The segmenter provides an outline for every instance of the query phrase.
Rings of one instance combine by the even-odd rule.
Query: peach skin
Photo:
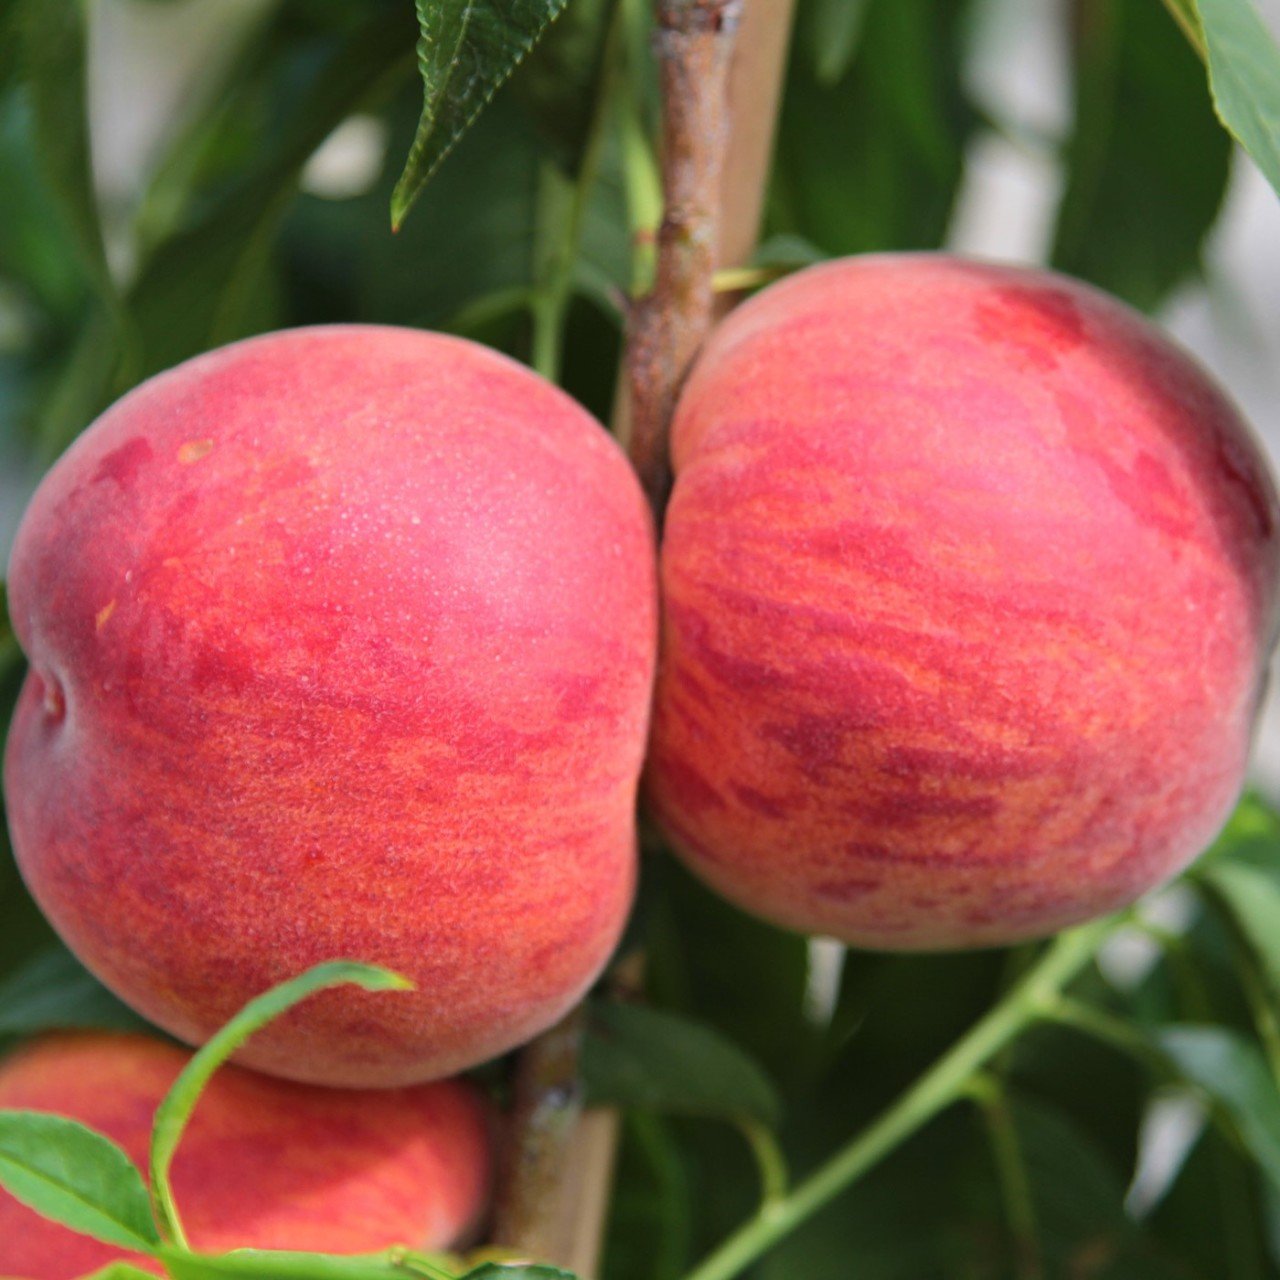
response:
[[[1235,408],[1192,359],[1138,314],[1091,288],[1054,274],[923,254],[849,259],[815,267],[769,288],[734,313],[711,338],[680,399],[673,430],[674,489],[662,545],[663,635],[646,792],[655,817],[693,870],[738,905],[789,928],[883,950],[977,947],[1034,938],[1121,907],[1180,871],[1215,835],[1238,793],[1277,622],[1277,496],[1259,451]]]
[[[12,837],[21,872],[50,921],[89,969],[147,1018],[189,1043],[200,1043],[254,995],[320,961],[344,957],[388,966],[416,982],[414,993],[323,992],[261,1033],[237,1060],[274,1074],[329,1086],[393,1086],[447,1076],[526,1041],[576,1003],[611,954],[632,901],[635,866],[634,806],[646,734],[657,633],[656,568],[648,506],[621,451],[584,409],[523,366],[466,340],[405,329],[341,325],[268,334],[205,355],[143,383],[91,426],[44,479],[18,529],[9,584],[14,627],[32,666],[9,735],[5,773]]]
[[[400,1245],[430,1249],[445,1248],[476,1222],[484,1209],[491,1174],[488,1117],[476,1090],[459,1080],[393,1090],[358,1092],[292,1084],[228,1066],[217,1073],[199,1102],[172,1167],[175,1198],[193,1248],[209,1254],[244,1247],[358,1254]],[[190,1056],[176,1047],[141,1034],[82,1032],[43,1035],[0,1063],[0,1108],[37,1111],[71,1117],[113,1139],[145,1171],[153,1113]],[[159,1265],[51,1223],[0,1190],[0,1274],[32,1280],[71,1280],[114,1261],[125,1260],[160,1271]]]

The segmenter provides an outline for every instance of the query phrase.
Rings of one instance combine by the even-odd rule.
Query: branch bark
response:
[[[670,483],[667,447],[668,425],[682,381],[712,322],[714,307],[713,275],[717,260],[718,217],[728,141],[728,85],[734,41],[742,14],[744,0],[657,0],[655,40],[660,71],[663,117],[661,160],[665,208],[658,235],[655,281],[651,292],[634,305],[629,328],[627,368],[630,416],[630,456],[660,520]]]
[[[558,1023],[525,1046],[517,1056],[512,1080],[513,1092],[499,1164],[492,1235],[495,1243],[535,1262],[565,1257],[563,1171],[569,1146],[574,1139],[580,1121],[582,1101],[578,1064],[586,1010],[580,1004]]]

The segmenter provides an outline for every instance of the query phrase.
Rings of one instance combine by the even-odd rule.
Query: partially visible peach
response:
[[[241,1056],[244,1064],[307,1082],[358,1087],[400,1085],[453,1074],[531,1038],[579,1000],[613,950],[632,900],[636,860],[634,813],[656,654],[656,567],[649,509],[621,450],[579,405],[525,367],[467,340],[404,329],[342,325],[269,334],[207,354],[142,384],[93,424],[44,479],[17,532],[9,585],[13,624],[32,666],[9,737],[4,782],[20,871],[55,928],[98,978],[150,1019],[191,1044],[203,1041],[255,994],[325,959],[348,958],[387,965],[415,981],[413,993],[323,992],[260,1033]]]
[[[478,1093],[463,1080],[368,1092],[333,1090],[276,1080],[228,1066],[215,1075],[197,1106],[172,1168],[175,1199],[193,1248],[209,1253],[245,1247],[323,1251],[341,1254],[372,1252],[399,1244],[435,1250],[453,1244],[482,1214],[490,1178],[490,1145],[486,1112]],[[145,1170],[153,1112],[190,1057],[187,1053],[143,1034],[84,1032],[47,1035],[27,1044],[0,1065],[0,1108],[33,1110],[73,1118],[111,1137]],[[0,1191],[0,1275],[36,1280],[70,1280],[117,1259],[158,1266],[54,1224]]]
[[[1092,288],[1053,274],[923,254],[856,258],[812,268],[757,295],[715,332],[681,396],[674,425],[674,486],[662,547],[663,639],[646,789],[656,817],[693,869],[734,902],[779,924],[877,949],[964,948],[1034,938],[1122,906],[1179,871],[1211,840],[1238,795],[1275,626],[1280,559],[1276,493],[1261,454],[1236,410],[1192,359],[1142,317]]]

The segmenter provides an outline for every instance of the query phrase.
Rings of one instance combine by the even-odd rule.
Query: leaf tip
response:
[[[401,973],[378,966],[366,966],[367,973],[358,980],[361,986],[370,991],[387,990],[407,991],[416,989],[416,983]]]
[[[392,234],[399,232],[416,198],[415,194],[408,189],[403,178],[397,184],[392,193],[390,204],[390,221]]]

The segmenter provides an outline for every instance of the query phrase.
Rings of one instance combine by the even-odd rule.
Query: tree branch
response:
[[[565,1154],[581,1117],[581,1086],[578,1069],[585,1010],[580,1004],[561,1021],[525,1046],[516,1058],[512,1105],[507,1118],[508,1140],[502,1144],[492,1235],[495,1243],[537,1262],[559,1257],[561,1246],[560,1185]]]
[[[665,205],[658,236],[654,289],[634,305],[628,337],[628,383],[631,419],[630,456],[656,512],[660,517],[670,485],[667,443],[670,418],[685,375],[712,322],[714,302],[712,279],[717,259],[718,218],[728,138],[728,83],[734,43],[744,0],[657,0],[656,46],[660,69],[663,112],[662,170]]]

